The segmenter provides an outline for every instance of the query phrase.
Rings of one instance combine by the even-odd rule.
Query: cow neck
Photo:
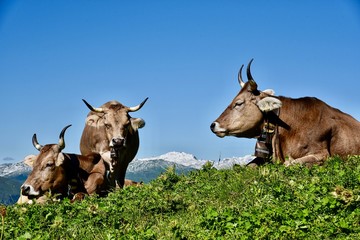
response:
[[[68,178],[73,178],[77,176],[77,173],[80,165],[79,161],[76,157],[72,156],[75,154],[62,153],[64,157],[64,167]]]
[[[261,134],[257,139],[255,150],[255,156],[259,158],[263,158],[264,160],[268,162],[271,158],[273,154],[273,148],[272,144],[274,136],[278,135],[277,134],[277,130],[279,122],[280,118],[279,120],[280,109],[276,109],[276,110],[269,112],[263,113],[264,119],[264,123],[262,127]]]
[[[67,174],[68,183],[67,184],[67,195],[71,197],[77,192],[81,189],[78,187],[84,185],[83,178],[81,177],[81,173],[86,171],[80,168],[80,163],[78,159],[75,154],[71,154],[63,153],[64,156],[67,161],[65,163],[66,165],[65,170]]]

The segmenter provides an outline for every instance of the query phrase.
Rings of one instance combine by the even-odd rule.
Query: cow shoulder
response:
[[[101,155],[97,153],[91,153],[89,154],[84,156],[82,155],[78,155],[79,162],[80,166],[80,168],[86,171],[87,173],[91,173],[95,166],[99,163],[101,159]]]

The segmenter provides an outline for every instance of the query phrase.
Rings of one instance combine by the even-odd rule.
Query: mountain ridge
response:
[[[220,160],[216,162],[212,160],[204,160],[198,159],[193,155],[188,153],[172,151],[158,156],[144,158],[138,159],[134,159],[129,165],[127,171],[131,171],[133,172],[140,169],[144,170],[147,164],[154,164],[153,161],[159,160],[163,160],[162,164],[166,162],[189,167],[195,169],[201,169],[202,166],[208,162],[212,163],[215,168],[219,169],[230,168],[236,164],[241,165],[245,165],[255,158],[251,155],[247,155],[243,157],[239,157],[225,158]],[[6,163],[0,164],[0,177],[12,178],[13,177],[22,174],[27,174],[31,171],[31,167],[22,162],[18,162],[16,163]]]

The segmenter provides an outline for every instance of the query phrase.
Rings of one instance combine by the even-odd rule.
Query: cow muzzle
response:
[[[40,192],[39,191],[35,191],[34,187],[30,185],[26,184],[25,184],[21,186],[21,194],[29,197],[32,196],[36,197],[36,196],[40,195]]]
[[[110,143],[110,147],[117,148],[121,147],[125,145],[125,138],[113,138]]]
[[[120,153],[120,150],[124,147],[126,147],[126,139],[124,138],[113,138],[110,142],[109,146],[111,151],[111,158],[115,158],[119,157]]]
[[[220,124],[217,122],[213,122],[210,126],[211,131],[219,137],[221,137],[221,138],[226,136],[228,131],[225,129],[220,127]]]

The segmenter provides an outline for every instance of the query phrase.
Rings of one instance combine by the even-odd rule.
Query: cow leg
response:
[[[291,159],[284,162],[285,167],[286,166],[289,166],[297,164],[302,164],[307,166],[311,166],[315,164],[318,165],[320,165],[324,163],[325,159],[329,157],[329,154],[327,153],[319,153],[317,154],[310,154],[300,158],[295,159]]]
[[[54,198],[52,198],[52,199],[45,195],[41,196],[35,200],[37,204],[45,204],[45,203],[53,201],[58,201]]]
[[[72,199],[71,198],[70,202],[73,203],[76,201],[81,201],[85,198],[86,194],[87,193],[79,192],[77,193],[76,193]]]
[[[258,166],[263,165],[267,162],[266,159],[259,157],[254,158],[251,162],[250,162],[247,164],[245,165],[248,167],[253,167],[253,168]]]
[[[85,188],[88,194],[91,195],[99,192],[97,191],[100,190],[102,187],[104,183],[104,177],[99,173],[91,173],[88,178],[86,182],[85,183]]]
[[[34,202],[27,197],[28,196],[22,195],[20,192],[19,200],[18,198],[17,204],[27,204],[25,203],[29,204],[31,204]]]
[[[20,194],[20,196],[17,202],[17,204],[21,205],[22,204],[31,204],[35,203],[40,204],[45,204],[47,202],[51,201],[50,197],[49,199],[46,195],[43,195],[37,198],[31,199],[30,200],[27,196]],[[54,199],[53,199],[54,202],[56,200]]]
[[[116,176],[117,176],[117,183],[119,187],[119,188],[123,188],[124,186],[126,172],[128,165],[128,163],[121,163],[119,167],[119,171]]]

